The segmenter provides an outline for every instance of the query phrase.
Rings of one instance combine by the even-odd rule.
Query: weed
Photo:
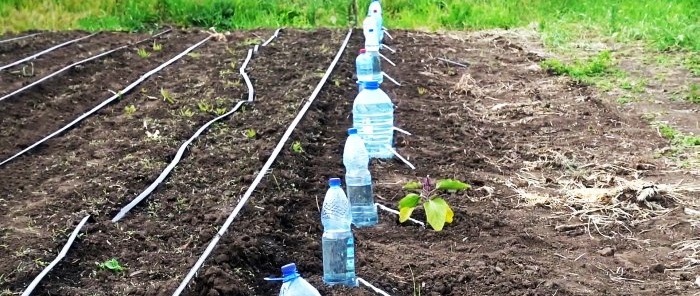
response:
[[[626,104],[630,103],[634,101],[634,99],[627,96],[623,96],[617,99],[617,101],[618,103],[623,105]]]
[[[467,190],[471,186],[458,180],[448,179],[442,179],[435,181],[428,176],[419,182],[413,181],[404,185],[404,189],[410,191],[417,191],[420,193],[409,193],[399,201],[400,221],[402,223],[408,220],[416,207],[423,201],[424,209],[426,213],[427,221],[435,231],[441,231],[446,223],[452,223],[454,214],[447,202],[441,197],[437,195],[437,191],[449,192],[454,193],[461,190]]]
[[[154,41],[153,40],[152,50],[156,52],[157,52],[162,50],[162,44],[157,43]]]
[[[297,140],[298,141],[293,142],[292,146],[291,147],[292,151],[296,153],[303,153],[304,151],[302,147],[302,146],[301,142]]]
[[[200,53],[192,52],[191,52],[186,55],[194,59],[198,59],[202,56],[201,55]]]
[[[172,95],[168,90],[161,88],[160,91],[160,93],[164,100],[165,101],[171,104],[174,104],[175,102],[175,101]]]
[[[124,269],[118,261],[117,259],[113,258],[111,259],[106,261],[102,263],[97,263],[96,261],[96,265],[101,269],[104,270],[109,270],[116,273],[120,273],[124,271]]]
[[[244,133],[246,137],[246,138],[250,139],[254,139],[255,138],[257,134],[255,130],[253,129],[247,129]]]
[[[187,118],[190,118],[194,116],[194,112],[188,107],[182,107],[184,108],[180,109],[180,115]]]
[[[151,53],[147,52],[146,49],[142,48],[139,48],[137,51],[138,56],[142,58],[147,58],[151,56]]]
[[[136,107],[132,104],[132,105],[127,106],[124,108],[124,112],[127,116],[131,117],[136,111]]]
[[[689,88],[688,94],[686,98],[686,100],[687,100],[693,103],[700,104],[700,84],[691,84]]]
[[[596,56],[585,61],[577,60],[570,64],[566,64],[558,60],[554,59],[545,60],[541,64],[542,68],[558,75],[567,75],[577,82],[590,82],[590,78],[602,76],[614,73],[612,57],[610,51],[603,51]]]
[[[221,116],[227,112],[227,109],[225,108],[216,108],[214,111],[214,112],[217,116]]]
[[[645,90],[646,86],[646,82],[642,80],[638,81],[635,81],[625,80],[621,82],[620,87],[622,89],[630,91],[636,93],[641,93]]]
[[[700,57],[696,54],[690,54],[684,61],[684,65],[692,74],[696,76],[700,76]]]
[[[199,101],[197,105],[200,112],[207,113],[211,112],[214,108],[213,105],[205,101]]]
[[[427,93],[427,89],[423,87],[420,87],[420,85],[417,89],[418,94],[422,96],[423,95]]]

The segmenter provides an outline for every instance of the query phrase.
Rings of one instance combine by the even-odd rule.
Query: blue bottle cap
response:
[[[348,135],[358,134],[357,133],[357,129],[355,128],[349,128],[348,131]]]
[[[374,90],[379,88],[379,82],[377,81],[366,81],[364,84],[364,88],[367,89]]]
[[[295,274],[296,272],[297,274],[297,269],[295,263],[291,263],[281,267],[282,275],[283,277],[287,277]]]
[[[339,178],[331,178],[329,181],[329,185],[332,186],[340,186],[341,184],[341,179]]]

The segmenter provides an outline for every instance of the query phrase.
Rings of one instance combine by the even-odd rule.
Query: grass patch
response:
[[[674,128],[666,124],[659,124],[657,127],[660,134],[666,139],[670,140],[672,145],[684,147],[693,147],[700,146],[700,136],[683,134]]]
[[[536,23],[550,45],[574,43],[591,36],[606,36],[619,41],[645,40],[649,45],[660,50],[681,49],[700,51],[700,0],[664,0],[654,1],[620,0],[615,1],[603,0],[490,0],[393,0],[383,2],[386,26],[390,28],[419,29],[476,29],[521,27]],[[220,29],[229,29],[285,26],[305,28],[320,27],[345,27],[354,20],[349,12],[351,0],[267,0],[263,1],[233,0],[5,0],[0,2],[0,32],[37,29],[142,30],[161,23],[169,23],[185,26],[216,27]],[[360,16],[365,15],[369,0],[357,0]]]
[[[687,96],[686,99],[687,100],[693,103],[700,104],[700,84],[691,84],[689,88],[689,91]]]
[[[602,51],[597,55],[584,60],[576,60],[570,63],[566,63],[556,59],[549,59],[541,62],[541,67],[546,70],[554,74],[570,76],[576,82],[588,83],[595,84],[595,78],[603,77],[613,75],[623,75],[623,73],[614,67],[614,63],[610,51]]]

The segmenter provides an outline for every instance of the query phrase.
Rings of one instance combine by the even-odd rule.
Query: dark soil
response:
[[[466,193],[447,197],[455,212],[455,220],[441,232],[398,221],[395,215],[382,211],[379,226],[355,230],[358,275],[393,295],[413,295],[417,286],[423,295],[674,295],[687,293],[696,277],[686,272],[658,272],[659,267],[678,268],[678,258],[669,255],[674,243],[693,236],[681,210],[631,227],[634,234],[609,239],[583,231],[559,232],[553,226],[574,222],[553,215],[553,208],[524,206],[517,193],[520,189],[554,191],[557,179],[594,165],[609,167],[611,175],[632,179],[632,174],[670,184],[678,177],[666,174],[664,164],[653,158],[653,152],[664,144],[654,131],[634,116],[617,113],[591,89],[533,68],[541,58],[516,42],[497,34],[442,36],[396,30],[389,44],[399,52],[384,54],[399,65],[383,63],[385,72],[403,83],[399,88],[386,80],[382,87],[396,102],[396,125],[413,134],[396,136],[397,150],[418,168],[414,171],[397,160],[371,163],[377,201],[395,209],[404,182],[425,176],[462,179],[474,187]],[[163,71],[66,134],[0,168],[0,212],[1,247],[0,284],[11,291],[20,292],[58,252],[75,225],[88,213],[93,218],[66,258],[41,282],[37,295],[170,295],[180,283],[246,190],[322,76],[345,35],[343,31],[282,31],[278,40],[261,49],[247,68],[256,89],[256,101],[212,128],[191,145],[180,164],[157,190],[116,225],[109,221],[116,212],[153,182],[185,141],[220,108],[230,108],[248,95],[238,69],[254,41],[267,39],[271,30],[236,32],[223,41],[211,41]],[[295,262],[301,273],[325,295],[376,295],[366,288],[326,287],[322,282],[319,208],[330,177],[343,177],[341,151],[351,119],[350,109],[357,90],[353,77],[355,57],[363,38],[357,30],[331,77],[242,212],[232,224],[187,290],[187,295],[276,295],[280,284],[263,281],[286,263]],[[204,33],[176,32],[163,36],[163,51],[143,61],[132,48],[50,81],[18,97],[0,103],[1,122],[0,155],[5,158],[65,123],[149,70],[204,37]],[[127,270],[119,275],[98,268],[96,264],[116,257]],[[469,64],[466,69],[441,62],[438,57]],[[296,140],[303,146],[301,154],[290,149]],[[414,218],[425,220],[423,210],[416,210]],[[99,48],[97,38],[84,46]],[[244,135],[249,128],[256,131],[252,139]],[[124,108],[134,105],[135,113]]]

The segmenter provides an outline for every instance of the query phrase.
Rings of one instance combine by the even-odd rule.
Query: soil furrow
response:
[[[5,65],[32,55],[52,47],[80,37],[89,35],[91,33],[76,31],[69,31],[65,32],[46,33],[30,38],[4,43],[0,43],[0,65]],[[91,38],[97,37],[94,36],[77,43],[86,42]],[[75,46],[76,43],[74,43],[67,46]],[[64,50],[66,47],[57,49],[58,50]]]

